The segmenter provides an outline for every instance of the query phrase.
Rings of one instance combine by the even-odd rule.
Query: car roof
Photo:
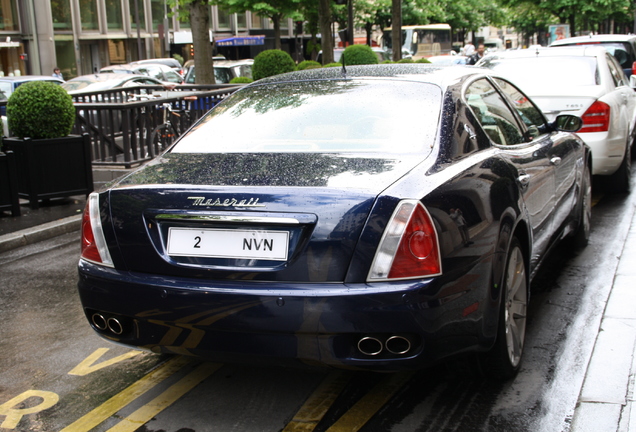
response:
[[[517,50],[501,51],[497,51],[487,56],[488,59],[497,58],[520,58],[543,57],[554,57],[567,55],[574,56],[579,56],[596,57],[600,56],[604,57],[607,52],[603,47],[599,46],[577,45],[575,46],[551,47],[532,48]]]
[[[623,42],[632,40],[636,40],[636,35],[614,34],[600,34],[602,35],[597,35],[579,36],[567,38],[555,41],[550,45],[553,46],[568,44],[588,43],[593,42]]]
[[[0,77],[0,81],[11,82],[17,82],[36,81],[45,80],[49,81],[53,81],[64,82],[64,80],[52,76],[46,75],[25,75],[21,76],[8,76]]]
[[[308,81],[317,80],[360,79],[385,79],[395,81],[408,81],[435,84],[444,90],[450,85],[468,76],[481,75],[501,76],[486,69],[460,65],[451,67],[437,66],[431,64],[409,63],[394,63],[392,64],[384,64],[347,66],[345,74],[342,67],[317,68],[277,75],[255,81],[247,87],[276,83]]]

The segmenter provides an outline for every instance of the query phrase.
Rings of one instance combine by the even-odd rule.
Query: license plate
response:
[[[168,232],[167,252],[171,256],[223,258],[255,259],[287,261],[289,233],[285,231],[266,231],[248,230],[177,228],[172,227]]]

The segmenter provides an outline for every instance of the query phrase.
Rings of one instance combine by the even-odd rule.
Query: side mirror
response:
[[[583,125],[583,122],[581,118],[576,116],[570,115],[560,115],[551,123],[552,129],[556,130],[568,132],[576,132],[580,130]]]

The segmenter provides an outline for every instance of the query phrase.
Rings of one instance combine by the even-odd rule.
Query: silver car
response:
[[[603,48],[585,45],[573,47],[539,48],[495,53],[482,59],[477,65],[494,70],[508,77],[523,89],[539,107],[551,122],[558,114],[571,114],[582,118],[584,125],[578,133],[591,148],[593,161],[593,174],[603,176],[609,189],[613,191],[629,191],[630,185],[631,148],[634,140],[636,117],[636,95],[617,60]]]

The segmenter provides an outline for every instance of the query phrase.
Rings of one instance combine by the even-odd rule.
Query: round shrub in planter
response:
[[[322,68],[322,66],[319,62],[310,60],[305,60],[298,64],[297,69],[297,70],[301,70],[318,68]]]
[[[254,80],[259,80],[259,79],[296,70],[296,65],[294,61],[288,53],[281,50],[272,49],[274,50],[266,50],[260,53],[254,58],[254,62],[252,68],[252,75]]]
[[[42,139],[64,137],[70,134],[75,121],[75,108],[70,95],[57,84],[41,81],[32,81],[20,85],[12,94],[7,102],[6,110],[9,128],[13,135],[21,138],[28,137],[35,139]]]
[[[350,45],[343,51],[344,62],[347,66],[351,65],[355,65],[378,64],[379,62],[377,55],[373,52],[372,48],[367,45]],[[341,57],[341,63],[343,60]]]

